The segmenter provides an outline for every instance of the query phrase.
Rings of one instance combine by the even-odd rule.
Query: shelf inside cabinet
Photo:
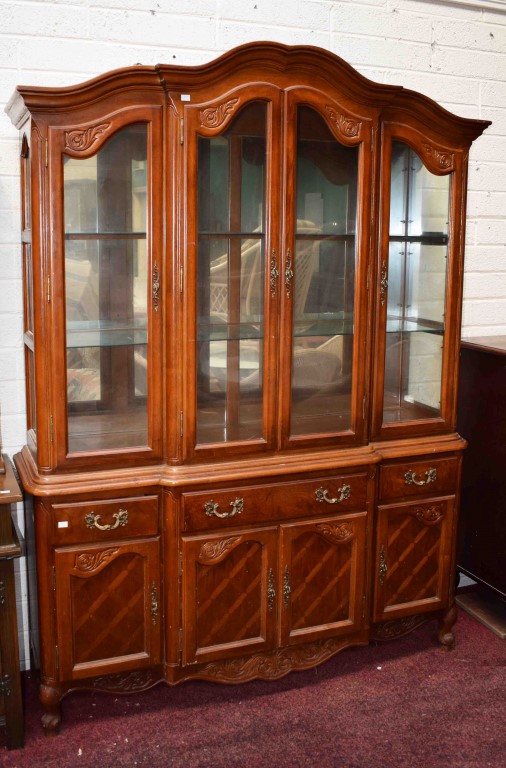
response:
[[[112,321],[79,321],[67,323],[67,348],[84,348],[146,345],[148,336],[146,317],[123,324]]]

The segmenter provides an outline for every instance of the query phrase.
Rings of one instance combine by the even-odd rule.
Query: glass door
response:
[[[147,125],[137,124],[120,130],[94,155],[86,159],[64,158],[65,272],[67,359],[68,445],[70,453],[120,449],[148,445],[147,394],[147,321],[148,279],[146,249],[146,219]]]
[[[434,168],[434,158],[439,156],[426,144],[415,150],[411,143],[395,138],[390,143],[391,152],[388,160],[390,179],[386,209],[382,218],[388,233],[388,241],[384,237],[379,280],[379,307],[386,329],[384,345],[380,352],[383,358],[382,405],[381,416],[383,429],[403,429],[407,424],[422,430],[426,424],[441,425],[448,416],[443,387],[445,376],[445,357],[448,353],[448,314],[447,297],[452,287],[449,274],[450,254],[450,202],[452,190],[452,174],[443,166],[451,160],[440,160],[440,168]],[[427,157],[432,158],[431,168],[427,163]]]
[[[60,226],[55,227],[53,253],[62,255],[54,270],[53,311],[58,313],[59,296],[63,297],[62,313],[65,323],[55,325],[56,349],[63,348],[66,354],[56,357],[54,429],[60,463],[87,464],[90,454],[100,454],[101,461],[112,462],[116,454],[134,451],[142,459],[159,455],[161,446],[160,399],[160,336],[162,307],[159,241],[161,212],[155,211],[152,202],[160,193],[161,170],[153,164],[153,148],[160,139],[161,120],[157,113],[139,108],[87,128],[67,131],[55,130],[51,140],[51,161],[54,178],[61,180],[63,210]],[[61,279],[62,290],[56,287]]]
[[[189,167],[195,168],[196,189],[195,216],[189,215],[188,258],[196,263],[188,270],[197,274],[197,286],[195,299],[196,323],[189,334],[195,338],[193,353],[196,386],[193,401],[187,411],[194,416],[189,426],[190,440],[197,450],[204,451],[234,446],[245,452],[267,446],[272,432],[272,419],[269,415],[269,395],[266,391],[270,367],[267,363],[271,330],[268,306],[271,296],[270,270],[276,270],[276,252],[267,232],[272,155],[269,128],[272,110],[268,101],[259,99],[241,104],[239,97],[207,110],[190,111]],[[194,251],[191,244],[194,239],[196,246]]]
[[[350,118],[329,103],[329,98],[322,102],[313,95],[291,93],[287,101],[287,152],[286,215],[288,237],[284,268],[284,308],[281,333],[285,334],[284,349],[286,356],[281,368],[287,398],[283,395],[284,431],[288,430],[288,442],[333,440],[353,442],[362,439],[365,349],[357,346],[360,338],[364,344],[367,334],[359,307],[364,275],[360,260],[362,243],[367,242],[368,202],[362,199],[364,162],[362,142],[368,133],[367,126]],[[290,340],[286,335],[291,328]]]

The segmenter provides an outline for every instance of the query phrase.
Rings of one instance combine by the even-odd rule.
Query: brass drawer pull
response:
[[[338,489],[339,496],[334,498],[328,497],[328,490],[322,487],[318,488],[315,493],[316,501],[321,502],[325,501],[330,504],[334,504],[342,502],[342,501],[350,498],[351,490],[351,486],[345,484]]]
[[[425,480],[416,480],[416,473],[411,470],[407,471],[404,476],[405,480],[405,484],[409,485],[412,484],[419,486],[425,486],[435,482],[437,478],[437,469],[430,467],[425,473]]]
[[[101,516],[91,512],[85,516],[85,522],[87,527],[91,529],[95,528],[102,531],[111,531],[116,529],[121,526],[126,526],[128,522],[128,510],[121,509],[112,515],[116,522],[113,524],[102,525],[99,523]]]
[[[244,499],[238,497],[233,501],[229,503],[233,510],[229,512],[219,512],[219,503],[215,503],[211,500],[205,503],[204,508],[206,515],[212,517],[213,515],[219,518],[231,518],[243,511],[244,503]]]

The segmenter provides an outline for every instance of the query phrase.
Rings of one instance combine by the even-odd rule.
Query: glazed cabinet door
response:
[[[277,601],[276,587],[277,559],[277,530],[273,528],[262,528],[187,538],[183,538],[182,575],[183,609],[183,664],[206,662],[272,648],[275,644]]]
[[[360,513],[321,518],[310,522],[281,525],[280,594],[280,645],[285,646],[355,631],[361,629],[365,608],[365,590],[366,534],[367,513]]]
[[[55,553],[55,578],[57,639],[60,679],[67,680],[114,673],[159,664],[161,659],[161,612],[159,539],[153,540],[134,540],[127,543],[112,542],[107,545],[94,545],[57,549]]]
[[[453,545],[455,518],[455,498],[450,496],[380,506],[378,511],[377,544],[375,570],[374,621],[382,621],[448,607],[451,569],[453,562]]]
[[[382,233],[378,274],[378,336],[373,433],[382,437],[399,437],[447,431],[455,428],[457,359],[460,330],[459,302],[462,285],[463,236],[461,229],[464,200],[463,179],[464,173],[462,152],[452,150],[406,126],[392,125],[384,128],[382,145],[383,155],[381,194],[382,213],[381,220]]]
[[[284,143],[286,177],[284,181],[284,258],[281,275],[281,354],[279,400],[282,442],[285,447],[302,447],[307,445],[351,443],[363,440],[365,418],[367,325],[366,267],[370,220],[371,125],[369,120],[356,117],[328,94],[312,88],[292,88],[285,94]]]
[[[249,85],[202,105],[193,104],[185,108],[185,144],[187,156],[187,263],[182,272],[187,276],[183,290],[188,310],[184,352],[187,356],[184,416],[187,453],[201,456],[265,450],[274,445],[274,402],[276,367],[274,345],[279,254],[278,250],[279,120],[279,89],[266,85]]]
[[[162,130],[160,107],[133,107],[81,126],[51,127],[49,134],[49,161],[53,183],[59,194],[52,196],[55,204],[51,275],[47,275],[47,301],[54,314],[53,439],[59,465],[77,465],[100,461],[125,461],[125,456],[134,452],[137,459],[149,460],[161,454],[161,355],[162,277],[161,248]]]

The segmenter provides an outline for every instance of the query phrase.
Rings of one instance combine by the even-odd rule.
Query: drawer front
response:
[[[381,466],[380,471],[380,500],[415,496],[425,494],[438,495],[442,493],[454,493],[458,477],[459,461],[457,457],[448,457],[444,458],[431,458],[420,460],[404,461],[400,463],[392,463]]]
[[[96,542],[145,536],[153,536],[158,534],[158,496],[144,496],[81,502],[68,504],[56,504],[52,505],[53,525],[53,536],[55,544],[62,545],[84,542]]]
[[[183,494],[184,531],[215,529],[318,515],[352,511],[361,511],[365,509],[367,498],[367,475],[364,473],[321,478],[277,484],[207,490]]]

